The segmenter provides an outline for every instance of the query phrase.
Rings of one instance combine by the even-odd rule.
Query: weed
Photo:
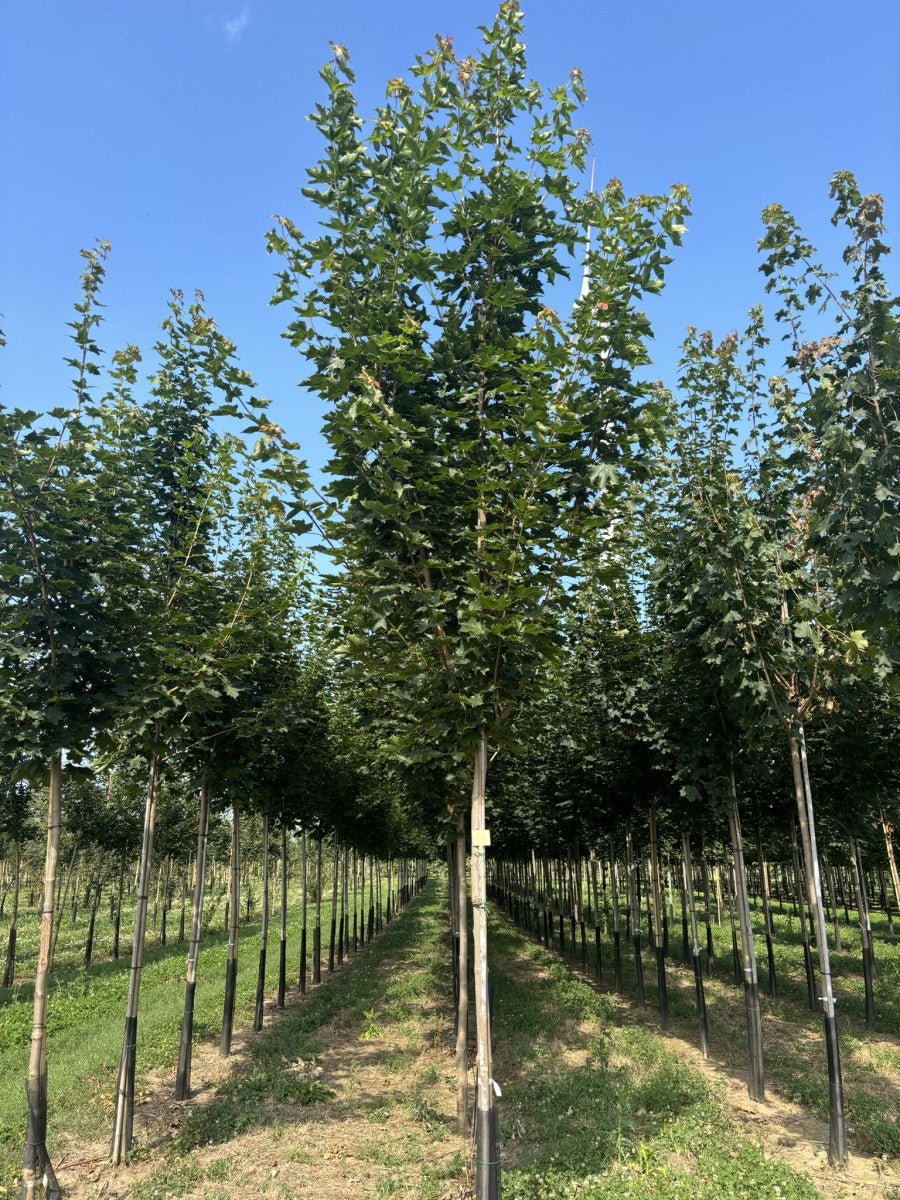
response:
[[[376,1013],[374,1009],[370,1009],[365,1012],[364,1017],[364,1025],[360,1036],[365,1040],[380,1039],[382,1036],[382,1032],[376,1021]]]
[[[230,1178],[235,1164],[233,1158],[219,1158],[211,1161],[208,1165],[206,1171],[206,1175],[208,1179],[216,1181],[226,1180]]]
[[[133,1200],[169,1200],[173,1197],[185,1196],[202,1180],[202,1172],[198,1167],[184,1158],[173,1160],[156,1172],[135,1184],[132,1190]]]

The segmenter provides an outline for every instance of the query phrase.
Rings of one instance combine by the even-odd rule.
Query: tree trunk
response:
[[[257,983],[252,1029],[256,1033],[262,1029],[265,988],[265,980],[269,915],[269,858],[268,854],[269,826],[268,813],[262,815],[262,877],[261,881],[262,899],[261,931]]]
[[[169,897],[171,866],[172,859],[169,855],[166,860],[162,896],[160,936],[160,946],[165,947],[167,943],[167,920],[169,908]]]
[[[794,880],[795,904],[798,912],[804,956],[804,962],[807,984],[808,1003],[811,1011],[816,1012],[819,1006],[817,997],[805,908],[803,887],[795,822],[792,817],[791,824],[791,843]]]
[[[900,874],[898,870],[892,838],[893,831],[886,819],[884,808],[880,806],[880,819],[893,888],[895,907],[900,908]]]
[[[138,871],[138,884],[123,1043],[118,1076],[111,1146],[111,1158],[113,1165],[119,1165],[131,1148],[134,1105],[135,1069],[139,997],[144,943],[146,931],[158,786],[161,763],[159,755],[153,754],[150,761],[145,810],[141,856]]]
[[[308,908],[308,871],[306,830],[302,828],[301,833],[301,935],[298,984],[301,995],[307,991],[307,930]]]
[[[189,855],[185,868],[181,872],[181,891],[179,913],[179,927],[178,940],[179,944],[183,943],[185,939],[186,907],[186,900],[189,880],[191,875],[192,860]]]
[[[315,985],[321,982],[321,911],[322,889],[322,840],[320,836],[317,840],[317,850],[314,921],[312,958],[312,981]]]
[[[732,801],[729,816],[729,825],[734,862],[735,899],[741,936],[741,961],[748,1036],[749,1068],[748,1090],[751,1098],[759,1102],[765,1101],[762,1028],[756,958],[747,886],[746,870],[733,766],[733,762],[729,759],[729,783]]]
[[[836,954],[841,953],[841,942],[838,910],[831,866],[828,855],[822,854],[822,863],[829,901],[829,907],[833,918],[834,934],[834,949]]]
[[[354,955],[358,953],[359,947],[359,863],[357,855],[357,851],[354,847],[352,854],[353,904],[352,943]]]
[[[596,853],[593,848],[590,852],[590,861],[592,896],[592,915],[594,931],[595,951],[595,972],[598,979],[602,978],[601,939],[599,919],[598,868]]]
[[[369,855],[369,902],[367,920],[366,940],[370,943],[373,939],[375,934],[375,890],[376,864],[374,855]]]
[[[348,901],[349,848],[344,848],[341,855],[341,884],[340,907],[340,918],[338,934],[338,946],[337,955],[339,965],[343,962],[345,951],[349,959]]]
[[[461,813],[458,818],[456,844],[454,858],[457,920],[458,924],[457,949],[457,974],[458,978],[455,1053],[457,1101],[456,1106],[457,1127],[462,1134],[468,1129],[468,1071],[467,1052],[468,1030],[468,913],[466,871],[466,842],[464,818]]]
[[[614,965],[614,990],[620,995],[623,991],[620,919],[616,864],[614,849],[610,841],[610,883],[613,935]]]
[[[204,776],[201,786],[198,820],[198,831],[186,977],[186,988],[175,1085],[175,1100],[182,1101],[189,1099],[190,1095],[193,1020],[195,1000],[197,965],[202,926],[208,841],[210,800],[208,779]]]
[[[819,957],[828,1070],[830,1110],[828,1160],[831,1165],[843,1162],[847,1156],[847,1144],[839,1045],[837,1034],[828,942],[824,916],[812,797],[807,764],[804,730],[801,724],[798,736],[790,738],[790,748],[798,811],[806,865],[808,895]]]
[[[241,865],[240,846],[240,818],[238,809],[234,806],[230,864],[229,937],[227,954],[223,1018],[219,1046],[220,1056],[224,1057],[230,1054],[232,1040],[238,963],[238,953],[240,910],[240,869]]]
[[[328,973],[333,974],[335,967],[335,959],[337,920],[339,893],[340,851],[338,835],[335,830],[333,834],[333,867],[328,959]]]
[[[62,915],[65,909],[67,899],[78,853],[79,839],[76,837],[74,842],[69,864],[64,877],[64,882],[61,894],[57,898],[57,919],[54,923],[51,936],[48,971],[52,974],[57,943],[62,922]]]
[[[27,1100],[27,1119],[23,1157],[21,1200],[61,1200],[62,1195],[53,1170],[46,1147],[47,1111],[46,1009],[57,870],[61,824],[61,757],[58,753],[51,761],[48,795],[47,828],[43,899],[33,1001],[33,1013],[26,1092]]]
[[[760,830],[757,826],[757,850],[760,873],[760,885],[762,897],[767,956],[768,982],[768,995],[774,999],[777,995],[777,979],[774,955],[774,942],[770,898],[769,865],[763,855]]]
[[[713,964],[715,959],[711,919],[711,907],[708,864],[705,849],[701,855],[701,875],[704,898],[704,916],[706,935],[706,945],[707,961],[706,965],[707,975],[711,974]]]
[[[485,801],[487,754],[486,732],[481,730],[474,762],[471,811],[472,851],[471,858],[476,1028],[475,1196],[475,1200],[499,1200],[501,1185],[497,1116],[493,1103],[495,1085],[492,1076],[488,965],[487,952],[487,893],[486,848],[490,840],[485,824]]]
[[[876,1027],[873,980],[874,976],[871,925],[864,880],[862,863],[858,845],[855,838],[849,837],[848,842],[850,861],[854,879],[854,889],[860,930],[865,999],[865,1027],[867,1031],[874,1032]]]
[[[656,988],[659,992],[659,1011],[661,1028],[668,1029],[668,991],[666,987],[666,951],[664,937],[665,914],[662,910],[662,881],[660,875],[659,850],[659,842],[656,836],[656,805],[652,802],[650,806],[650,891],[653,895],[653,924],[654,946],[656,957]]]
[[[19,906],[21,883],[21,843],[17,838],[14,843],[13,890],[7,948],[2,986],[4,988],[12,987],[15,974],[15,968],[17,933],[17,922]]]
[[[631,822],[626,822],[625,842],[626,852],[626,873],[627,877],[630,926],[635,972],[636,999],[639,1004],[645,1004],[645,996],[641,947],[640,903],[637,891],[636,871],[632,843]]]
[[[279,915],[279,957],[277,1003],[278,1008],[285,1008],[286,978],[287,916],[287,828],[282,814],[280,826],[280,892]]]
[[[101,896],[101,881],[102,871],[105,855],[102,848],[99,853],[96,875],[93,884],[93,889],[91,901],[91,908],[83,961],[83,965],[87,967],[91,965],[96,918]]]
[[[118,960],[120,951],[120,939],[122,908],[125,880],[126,852],[122,851],[120,862],[113,932],[113,959]]]
[[[703,970],[697,924],[689,837],[687,833],[682,833],[683,859],[683,871],[689,911],[696,999],[700,1039],[700,1045],[704,1058],[709,1058],[708,1025],[703,978]]]
[[[656,959],[658,992],[662,1030],[666,1031],[669,1026],[668,1002],[663,931],[664,920],[656,819],[655,802],[651,802],[649,816],[650,842],[650,870],[654,920],[654,947]]]

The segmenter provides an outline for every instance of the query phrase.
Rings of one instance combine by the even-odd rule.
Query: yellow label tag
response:
[[[486,829],[482,830],[473,830],[471,836],[472,847],[476,847],[480,846],[487,847],[491,845],[491,838],[489,830]]]

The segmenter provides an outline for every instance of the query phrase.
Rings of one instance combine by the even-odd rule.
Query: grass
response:
[[[891,933],[886,915],[873,911],[872,922],[878,974],[874,991],[879,1034],[869,1035],[864,1028],[865,1009],[859,929],[841,919],[841,954],[833,954],[833,925],[828,926],[841,1048],[848,1130],[851,1148],[891,1159],[900,1158],[900,1046],[890,1040],[900,1038],[900,933]],[[821,1016],[809,1011],[799,923],[788,904],[774,906],[773,917],[777,999],[767,995],[766,944],[761,910],[752,912],[761,994],[766,1085],[785,1099],[800,1104],[827,1122],[829,1102]],[[742,1069],[746,1062],[746,1025],[743,992],[734,983],[731,934],[727,911],[722,925],[713,922],[714,960],[705,981],[712,1053],[733,1068]],[[670,930],[667,988],[671,1019],[693,1038],[696,1021],[692,967],[682,964],[680,914],[676,906],[676,927]],[[643,965],[647,1008],[658,1007],[655,960],[645,938]],[[623,984],[626,995],[634,995],[634,967],[622,913]],[[612,936],[603,936],[601,948],[605,984],[612,986]],[[593,972],[593,933],[589,929],[588,948]],[[569,927],[566,923],[566,958],[570,961]],[[705,930],[700,926],[700,941],[705,947]]]
[[[501,1134],[505,1162],[503,1188],[506,1200],[557,1200],[576,1195],[582,1200],[618,1200],[622,1197],[684,1198],[757,1197],[785,1200],[812,1200],[819,1194],[809,1181],[786,1166],[768,1161],[724,1114],[720,1100],[701,1075],[683,1066],[657,1034],[641,1027],[618,1027],[613,1001],[571,975],[565,965],[496,917],[490,932],[494,988],[495,1076],[502,1081]]]
[[[111,951],[112,935],[107,905],[100,905],[94,965],[86,969],[78,965],[88,914],[83,912],[74,930],[65,915],[48,996],[48,1144],[52,1158],[65,1140],[85,1140],[104,1135],[110,1117],[123,1034],[130,959],[99,961],[101,950]],[[153,1068],[175,1066],[183,1009],[186,944],[170,941],[166,948],[154,943],[151,930],[144,956],[138,1032],[137,1083]],[[32,1014],[33,985],[23,982],[10,989],[0,989],[0,1196],[13,1188],[20,1169],[25,1120],[24,1089]],[[223,922],[217,897],[206,913],[216,928],[207,932],[200,945],[195,1002],[194,1043],[216,1035],[221,1025],[227,934],[218,928]],[[256,923],[241,926],[235,1025],[249,1025],[255,995],[260,926]],[[288,921],[288,985],[295,987],[300,933],[299,907],[293,894]],[[271,924],[267,968],[267,991],[272,995],[278,982],[278,931]],[[30,939],[26,935],[18,961],[20,969],[29,963]],[[331,903],[323,902],[323,934],[326,939]],[[130,950],[130,929],[123,920],[123,946]],[[316,1096],[316,1092],[298,1085],[297,1094]],[[169,934],[177,933],[177,919],[169,921]],[[307,926],[312,929],[313,912],[310,906]],[[28,923],[20,917],[20,934]]]
[[[187,1109],[162,1153],[138,1146],[154,1169],[132,1187],[135,1200],[202,1194],[209,1200],[231,1200],[239,1191],[283,1196],[322,1159],[322,1139],[337,1139],[342,1120],[356,1121],[349,1157],[355,1171],[379,1171],[367,1194],[435,1200],[463,1181],[463,1151],[450,1133],[447,1110],[452,1108],[450,985],[443,882],[433,878],[423,894],[361,955],[249,1043],[248,1052],[206,1102]],[[528,940],[501,918],[492,915],[490,939],[494,1004],[495,1077],[504,1091],[499,1107],[505,1200],[736,1198],[811,1200],[818,1194],[810,1182],[784,1164],[768,1161],[727,1115],[717,1087],[679,1061],[658,1034],[641,1023],[621,1026],[622,1003],[572,975],[565,962]],[[120,960],[84,970],[68,968],[54,975],[50,1019],[51,1151],[65,1140],[95,1138],[106,1130],[119,1048],[128,965]],[[783,915],[778,954],[780,997],[763,999],[770,1083],[818,1113],[825,1103],[819,1018],[804,1009],[805,991],[795,922]],[[892,1155],[895,1143],[900,1046],[864,1035],[859,1017],[845,1004],[841,1020],[850,1122],[856,1145]],[[139,1071],[174,1062],[181,1017],[184,945],[149,949],[142,995]],[[4,1182],[11,1187],[20,1162],[23,1081],[31,996],[21,985],[0,1006],[0,1148],[7,1153]],[[744,1056],[743,1001],[730,973],[730,930],[715,927],[717,962],[708,986],[713,1051],[739,1064]],[[203,941],[197,1002],[197,1040],[218,1032],[226,937],[213,932]],[[255,984],[258,926],[243,926],[237,1010],[248,1024]],[[262,1137],[278,1148],[279,1173],[253,1177],[236,1139]],[[693,1021],[693,981],[686,969],[669,963],[672,1022]],[[896,946],[881,942],[878,952],[883,1003],[892,995]],[[856,995],[851,934],[846,931],[839,995]],[[337,1048],[346,1051],[340,1079],[318,1067]],[[645,965],[648,1006],[656,999],[649,953]],[[295,913],[289,924],[290,963],[300,934]],[[274,990],[277,954],[269,953],[269,987]]]
[[[237,1137],[268,1134],[283,1144],[278,1173],[292,1179],[292,1163],[300,1170],[328,1156],[328,1144],[343,1138],[341,1120],[370,1116],[377,1125],[370,1136],[331,1152],[341,1163],[370,1164],[389,1175],[374,1182],[372,1195],[410,1195],[410,1176],[417,1197],[436,1200],[446,1179],[458,1177],[462,1169],[461,1151],[433,1155],[434,1145],[448,1141],[447,1118],[433,1100],[431,1089],[443,1083],[441,1049],[420,1069],[423,1048],[438,1043],[436,1011],[444,999],[448,982],[443,941],[445,921],[437,887],[433,884],[345,971],[327,980],[249,1044],[247,1053],[209,1100],[192,1108],[165,1147],[165,1161],[143,1181],[136,1200],[183,1194],[176,1189],[196,1186],[199,1155],[210,1155],[203,1172],[227,1200],[237,1190],[292,1195],[292,1183],[277,1180],[274,1169],[268,1183],[245,1178],[242,1153],[230,1147]],[[347,1062],[342,1087],[321,1084],[319,1058],[336,1052],[346,1051]],[[366,1100],[355,1093],[360,1069],[354,1056],[366,1054],[370,1070],[375,1066],[381,1091],[370,1097],[371,1076],[366,1084]],[[298,1111],[304,1105],[312,1106],[307,1118]]]

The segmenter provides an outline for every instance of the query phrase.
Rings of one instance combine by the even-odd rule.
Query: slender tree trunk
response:
[[[65,873],[61,894],[57,898],[57,920],[54,922],[51,937],[49,960],[49,972],[52,973],[59,934],[62,923],[62,917],[66,904],[79,849],[79,840],[76,836],[74,843],[68,867]]]
[[[757,851],[760,870],[760,884],[762,896],[767,956],[768,980],[768,994],[774,999],[777,995],[777,980],[774,956],[774,946],[773,929],[770,900],[769,867],[768,862],[764,859],[760,831],[757,825]]]
[[[696,999],[701,1050],[705,1059],[709,1057],[708,1023],[706,1010],[701,949],[699,942],[693,883],[693,873],[691,861],[690,842],[688,834],[682,833],[683,859],[683,871],[689,911]]]
[[[829,1084],[830,1106],[828,1161],[833,1165],[844,1161],[847,1156],[847,1145],[840,1055],[835,1016],[835,1006],[826,929],[824,916],[812,797],[807,764],[804,729],[800,726],[798,735],[790,738],[791,758],[807,875],[807,886],[812,919],[819,956]]]
[[[466,871],[466,842],[464,818],[461,813],[458,818],[456,844],[454,857],[457,918],[458,922],[457,953],[457,975],[458,981],[457,1000],[455,1054],[457,1100],[456,1105],[457,1128],[464,1133],[468,1127],[468,1065],[467,1056],[469,999],[468,994],[468,913]]]
[[[89,922],[84,951],[83,965],[87,967],[91,965],[96,918],[101,896],[101,883],[102,871],[105,855],[102,848],[99,853],[96,874],[93,884]]]
[[[118,1076],[111,1145],[111,1158],[113,1165],[119,1165],[132,1146],[138,1013],[143,953],[147,921],[157,797],[161,761],[159,755],[153,754],[150,760],[144,819],[142,847],[138,873],[138,884],[123,1043]]]
[[[736,792],[733,763],[729,754],[729,783],[731,795],[731,806],[729,814],[729,825],[734,862],[735,899],[741,936],[741,960],[748,1035],[749,1067],[748,1089],[751,1099],[761,1102],[765,1100],[762,1027],[756,958],[748,894],[745,862],[739,811]]]
[[[201,936],[205,887],[210,801],[208,778],[204,775],[200,791],[200,802],[198,818],[198,832],[186,977],[186,988],[175,1085],[175,1100],[186,1101],[190,1096],[193,1023],[195,1000],[197,964]]]
[[[848,842],[849,856],[854,878],[854,887],[861,939],[861,950],[864,980],[865,1002],[865,1027],[867,1031],[874,1032],[876,1027],[873,980],[874,976],[871,926],[864,880],[862,863],[858,845],[855,838],[849,837]]]
[[[791,842],[794,877],[794,888],[799,919],[804,957],[804,963],[807,985],[808,1003],[811,1011],[816,1012],[819,1007],[816,991],[814,972],[806,917],[800,861],[795,820],[791,818]]]
[[[268,854],[269,826],[268,813],[262,815],[262,877],[261,881],[262,899],[261,934],[256,993],[252,1029],[256,1033],[262,1029],[265,988],[265,980],[269,916],[269,858]]]
[[[279,915],[279,957],[277,1003],[278,1008],[285,1008],[287,957],[286,953],[287,947],[287,830],[283,813],[280,824],[280,892]]]
[[[17,838],[14,843],[13,876],[13,886],[10,922],[4,972],[2,983],[2,988],[8,988],[12,986],[15,975],[15,969],[17,934],[17,924],[21,885],[21,843]]]
[[[352,876],[353,882],[352,899],[353,909],[352,942],[354,956],[359,952],[359,912],[358,908],[359,902],[359,862],[356,848],[352,852]]]
[[[120,952],[120,939],[122,908],[125,882],[126,853],[123,849],[120,859],[120,866],[117,889],[113,934],[113,959],[118,960]]]
[[[601,944],[601,937],[599,919],[598,862],[596,852],[592,849],[590,853],[590,862],[592,897],[592,915],[594,931],[595,951],[595,972],[598,979],[602,978]]]
[[[345,951],[349,959],[348,914],[348,887],[349,849],[343,848],[341,855],[341,885],[340,908],[340,918],[338,934],[338,946],[337,955],[339,964],[343,962]]]
[[[669,1026],[668,1002],[663,931],[664,918],[656,819],[655,802],[651,802],[649,814],[650,844],[650,865],[651,887],[654,917],[654,947],[656,959],[658,993],[660,1009],[661,1027],[664,1032]]]
[[[238,966],[238,952],[240,913],[240,870],[241,866],[240,845],[240,816],[238,808],[233,807],[233,817],[230,868],[229,936],[226,966],[225,991],[222,1026],[219,1045],[219,1053],[223,1057],[230,1055],[233,1031],[236,985]]]
[[[889,934],[893,935],[894,931],[892,906],[889,892],[887,886],[886,879],[883,867],[879,864],[877,867],[877,877],[879,888],[881,906],[887,917]]]
[[[333,867],[328,959],[328,973],[333,974],[335,967],[335,958],[338,902],[339,896],[340,849],[338,836],[336,830],[333,834]]]
[[[374,855],[369,855],[369,902],[367,918],[367,940],[370,944],[375,934],[375,895],[376,861]]]
[[[633,851],[631,824],[629,820],[626,824],[625,838],[626,856],[626,873],[627,877],[630,925],[635,971],[636,998],[639,1004],[645,1004],[645,996],[641,947],[640,910],[640,902],[637,891],[636,869]]]
[[[491,1059],[491,1038],[487,944],[487,891],[486,848],[490,840],[485,824],[485,800],[487,757],[487,734],[482,729],[474,761],[471,815],[472,846],[471,865],[471,886],[473,922],[476,1028],[475,1196],[475,1200],[500,1200],[501,1182],[496,1110],[493,1105],[494,1087]]]
[[[46,1007],[57,871],[61,825],[61,757],[58,753],[51,761],[48,795],[47,828],[43,898],[33,1000],[33,1013],[26,1092],[27,1102],[27,1119],[23,1157],[21,1200],[61,1200],[62,1195],[50,1161],[46,1145],[47,1118]]]
[[[162,896],[160,936],[160,946],[165,947],[167,943],[167,920],[169,908],[169,895],[171,866],[172,858],[168,855],[165,865],[165,873]]]
[[[731,934],[732,948],[733,971],[736,987],[743,987],[743,981],[740,952],[738,946],[737,930],[736,926],[734,897],[736,893],[736,886],[733,869],[729,869],[726,893],[727,908],[729,917],[729,925]]]
[[[312,980],[313,984],[321,983],[321,913],[322,891],[322,838],[318,837],[317,844],[315,902],[312,960]]]
[[[704,916],[706,935],[707,975],[711,974],[713,964],[715,960],[711,918],[711,904],[708,865],[705,848],[701,855],[701,875],[704,898]]]
[[[308,872],[306,831],[301,829],[301,938],[299,962],[299,976],[298,981],[301,994],[305,993],[307,989],[307,931],[308,909]]]
[[[888,823],[883,806],[880,806],[880,821],[884,839],[887,858],[893,887],[895,907],[900,908],[900,873],[898,869],[892,837],[893,829]]]
[[[383,891],[382,887],[381,862],[378,858],[375,858],[373,863],[374,869],[373,874],[373,878],[376,885],[375,894],[375,926],[376,932],[380,933],[383,927],[382,912]]]
[[[587,972],[588,964],[588,956],[583,888],[584,878],[584,865],[580,848],[576,843],[575,852],[575,863],[577,868],[576,881],[576,898],[581,952],[582,970]]]
[[[828,894],[830,908],[833,920],[834,934],[834,949],[836,954],[841,953],[841,941],[838,911],[831,864],[827,855],[823,853],[822,858],[823,872]]]
[[[191,875],[192,861],[189,855],[185,868],[181,873],[181,890],[179,912],[179,923],[178,944],[184,943],[185,938],[186,910],[186,901],[189,882]]]
[[[610,841],[610,886],[613,933],[614,967],[614,990],[620,995],[623,991],[621,941],[619,902],[615,853]]]

